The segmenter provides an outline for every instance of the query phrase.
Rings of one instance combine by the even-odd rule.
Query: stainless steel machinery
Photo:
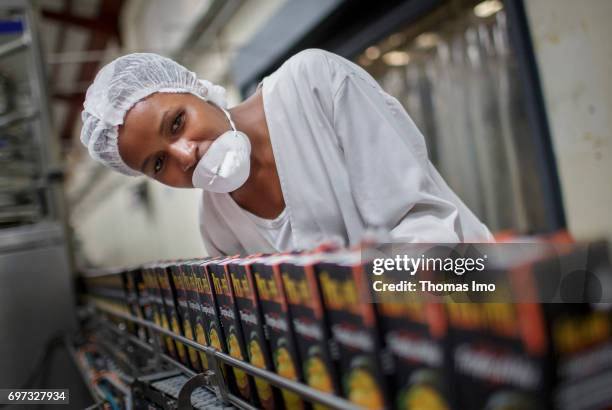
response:
[[[57,144],[51,123],[46,80],[38,36],[35,14],[29,0],[1,0],[0,5],[0,388],[22,388],[40,369],[40,362],[48,351],[49,344],[75,327],[71,272],[67,249],[61,202],[61,174],[58,170]]]

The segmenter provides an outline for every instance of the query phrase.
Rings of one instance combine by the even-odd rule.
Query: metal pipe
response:
[[[0,57],[4,57],[21,50],[27,47],[31,43],[31,38],[27,35],[23,35],[17,39],[7,43],[0,45]]]
[[[0,128],[7,127],[18,122],[33,119],[35,118],[38,112],[35,108],[31,107],[22,111],[16,111],[0,116]]]
[[[201,345],[191,340],[176,334],[162,327],[150,322],[125,313],[99,306],[94,306],[94,308],[100,311],[141,325],[149,328],[157,332],[170,337],[182,343],[195,349],[212,355],[216,358],[228,365],[238,368],[253,376],[260,378],[280,388],[285,389],[297,394],[304,399],[336,409],[341,410],[359,410],[361,408],[346,400],[315,389],[307,385],[290,380],[269,371],[264,370],[220,352],[210,347]],[[192,375],[197,374],[182,365],[179,365]]]

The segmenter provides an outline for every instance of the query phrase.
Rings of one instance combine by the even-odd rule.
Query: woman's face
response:
[[[215,139],[230,128],[227,118],[219,108],[191,94],[185,93],[155,93],[134,105],[125,116],[124,124],[119,127],[118,149],[121,157],[128,166],[169,186],[186,188],[193,187],[192,176],[195,166]]]

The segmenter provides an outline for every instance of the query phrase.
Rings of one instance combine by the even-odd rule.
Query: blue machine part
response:
[[[19,19],[5,20],[0,19],[0,34],[13,34],[22,33],[24,30],[24,25],[23,21]]]

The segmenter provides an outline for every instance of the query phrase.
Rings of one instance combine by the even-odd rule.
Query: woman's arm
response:
[[[394,239],[409,242],[458,242],[463,240],[458,210],[445,191],[450,191],[428,159],[424,138],[402,106],[396,99],[384,92],[372,77],[360,67],[332,53],[320,52],[326,60],[337,88],[333,92],[333,126],[345,158],[354,199],[363,218],[369,225],[386,228]]]

